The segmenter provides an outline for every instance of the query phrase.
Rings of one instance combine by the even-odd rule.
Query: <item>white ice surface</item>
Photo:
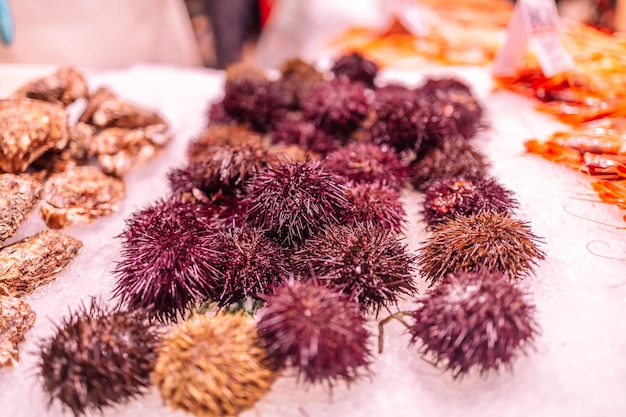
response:
[[[384,354],[375,354],[372,377],[349,386],[336,386],[333,391],[319,387],[303,389],[290,374],[275,382],[271,392],[242,417],[418,416],[438,417],[539,416],[626,416],[626,359],[626,279],[624,260],[626,253],[626,231],[617,228],[625,225],[619,209],[598,202],[582,175],[524,153],[523,141],[533,136],[544,137],[560,125],[532,109],[532,101],[506,93],[492,93],[488,70],[475,68],[431,69],[418,72],[388,72],[380,80],[402,80],[415,85],[425,73],[431,75],[455,74],[470,82],[487,108],[490,127],[476,142],[493,163],[492,173],[514,192],[521,204],[517,217],[531,222],[534,232],[545,239],[546,260],[537,267],[535,276],[522,281],[536,303],[542,334],[536,341],[536,350],[516,361],[513,371],[481,377],[474,374],[458,381],[419,358],[402,326],[394,322],[386,327]],[[54,326],[67,312],[95,295],[109,300],[114,283],[110,272],[119,258],[120,241],[116,237],[124,228],[124,218],[167,193],[166,173],[171,167],[184,165],[185,144],[204,127],[208,102],[220,96],[224,74],[207,70],[181,70],[140,66],[117,72],[92,73],[87,77],[92,90],[106,84],[122,97],[160,110],[171,124],[175,139],[161,156],[127,176],[128,194],[117,213],[95,221],[92,225],[71,227],[64,231],[84,241],[82,252],[56,280],[26,298],[39,317],[23,345],[20,367],[0,370],[0,417],[69,416],[56,402],[49,409],[37,375],[38,342],[52,333]],[[145,397],[103,412],[105,417],[158,416],[186,416],[163,406],[156,390],[151,390]],[[402,195],[410,219],[406,239],[413,250],[427,236],[418,214],[421,195],[408,191]],[[0,93],[5,95],[34,75],[50,73],[50,68],[0,66]],[[45,227],[37,212],[32,215],[12,241],[34,234]],[[400,309],[411,309],[411,300],[401,303]],[[593,220],[617,226],[600,225]],[[373,318],[372,331],[377,332]]]

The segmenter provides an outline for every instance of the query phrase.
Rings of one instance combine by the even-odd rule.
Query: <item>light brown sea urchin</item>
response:
[[[220,314],[214,317],[202,315],[191,318],[175,330],[162,344],[152,377],[153,384],[158,388],[165,403],[176,409],[181,409],[199,416],[234,416],[251,406],[268,392],[275,378],[275,374],[268,365],[266,351],[258,342],[256,327],[250,319],[238,314]]]

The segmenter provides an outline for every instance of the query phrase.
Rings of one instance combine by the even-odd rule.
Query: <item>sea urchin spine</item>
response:
[[[419,347],[422,353],[433,356],[435,365],[441,365],[456,377],[467,373],[475,367],[481,374],[491,370],[497,370],[502,366],[510,367],[513,359],[527,348],[539,331],[534,315],[535,307],[527,301],[527,296],[519,289],[501,272],[491,272],[482,268],[474,272],[461,272],[448,274],[441,283],[418,300],[418,307],[413,313],[415,322],[411,327],[412,343],[420,342]]]
[[[249,318],[242,315],[221,313],[216,316],[198,315],[186,321],[164,340],[158,352],[158,356],[152,376],[152,381],[159,391],[165,403],[176,409],[181,409],[201,416],[235,416],[252,405],[268,392],[276,376],[268,364],[266,351],[260,345],[254,323]]]
[[[304,282],[290,281],[273,295],[266,297],[267,307],[262,310],[262,316],[257,325],[258,330],[270,357],[278,367],[292,366],[296,368],[299,377],[306,383],[326,382],[331,386],[338,380],[350,382],[358,378],[368,367],[371,360],[368,344],[370,333],[365,327],[365,318],[361,315],[357,304],[350,301],[343,295],[328,288],[320,286],[313,282]]]
[[[432,234],[418,251],[418,263],[421,274],[432,283],[440,282],[449,272],[473,271],[484,266],[490,270],[505,272],[513,279],[519,279],[531,273],[538,261],[544,259],[545,253],[536,245],[543,240],[533,233],[528,223],[513,218],[505,214],[484,212],[467,216],[459,216],[434,226]]]
[[[413,295],[417,292],[413,282],[413,274],[415,257],[411,255],[396,233],[371,223],[355,223],[347,226],[340,225],[327,227],[324,232],[307,241],[294,255],[296,266],[303,276],[311,275],[332,288],[347,295],[350,299],[358,302],[362,309],[376,311],[393,304],[403,295]]]
[[[134,312],[120,311],[110,312],[97,301],[93,301],[89,308],[81,307],[62,322],[52,337],[43,343],[41,355],[40,371],[45,390],[50,397],[50,401],[59,400],[77,416],[84,414],[89,410],[100,410],[107,406],[124,402],[143,393],[150,381],[150,377],[156,357],[156,348],[160,341],[159,330],[149,323],[141,311]]]

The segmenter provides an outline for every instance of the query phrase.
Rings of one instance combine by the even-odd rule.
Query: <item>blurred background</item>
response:
[[[291,56],[317,52],[322,42],[351,26],[383,26],[392,0],[318,0],[314,1],[294,0],[124,0],[14,0],[6,2],[11,5],[15,26],[14,40],[10,46],[0,47],[0,62],[11,63],[74,65],[92,68],[121,67],[143,62],[188,66],[224,68],[229,64],[241,60],[254,60],[258,65],[266,67]],[[557,2],[561,15],[565,18],[583,22],[607,32],[626,30],[625,0],[562,0]],[[438,1],[424,0],[423,4],[432,5]],[[443,5],[450,3],[438,0]]]

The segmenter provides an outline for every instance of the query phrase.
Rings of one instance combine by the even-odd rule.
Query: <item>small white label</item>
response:
[[[554,0],[518,0],[514,8],[505,44],[499,52],[494,62],[493,73],[497,76],[514,76],[522,63],[528,47],[535,55],[545,76],[549,78],[559,73],[572,69],[574,65],[574,61],[564,48],[559,37],[558,27],[559,23],[558,12]]]

